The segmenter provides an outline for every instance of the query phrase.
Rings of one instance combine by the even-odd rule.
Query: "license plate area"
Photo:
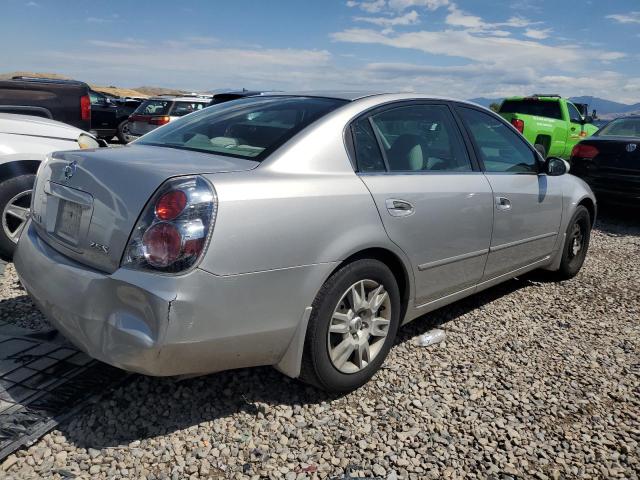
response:
[[[69,243],[76,244],[78,243],[83,209],[81,204],[76,203],[66,200],[59,200],[58,213],[58,217],[56,221],[55,234]]]
[[[80,252],[85,241],[93,212],[93,197],[89,194],[73,188],[48,181],[44,189],[45,196],[43,222],[39,222],[49,236],[55,239],[73,250]]]

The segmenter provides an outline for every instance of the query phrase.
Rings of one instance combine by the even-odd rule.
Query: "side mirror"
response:
[[[560,176],[565,174],[570,171],[570,164],[566,160],[556,157],[549,157],[546,161],[546,166],[545,170],[548,176]]]

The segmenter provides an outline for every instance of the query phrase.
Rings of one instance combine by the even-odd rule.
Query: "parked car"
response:
[[[72,150],[99,147],[97,139],[88,133],[66,124],[48,119],[31,116],[0,113],[0,207],[2,227],[0,231],[0,257],[5,260],[11,260],[17,241],[28,218],[34,179],[40,163],[50,152],[58,150]]]
[[[19,243],[14,263],[24,286],[58,330],[91,356],[122,368],[151,375],[201,374],[231,368],[268,365],[330,391],[348,391],[365,383],[383,363],[400,325],[451,302],[536,268],[552,269],[560,279],[576,276],[584,261],[596,212],[595,198],[586,183],[567,173],[567,161],[555,157],[544,160],[510,124],[489,110],[468,103],[410,94],[357,95],[327,92],[314,95],[264,95],[213,106],[169,124],[122,148],[54,153],[39,170],[32,217]]]
[[[243,90],[225,92],[214,94],[209,104],[209,106],[215,105],[221,103],[246,97],[259,95],[265,92],[242,89]]]
[[[572,173],[586,181],[601,200],[626,203],[633,202],[640,205],[640,116],[630,116],[613,120],[591,137],[582,141],[574,147],[571,155]]]
[[[505,99],[499,109],[500,115],[508,121],[530,142],[534,145],[543,156],[555,156],[568,159],[575,144],[584,138],[590,136],[598,130],[597,126],[591,125],[593,118],[589,116],[583,116],[578,108],[570,101],[557,95],[534,95],[529,97],[513,97]],[[586,111],[586,106],[581,103],[581,109]]]
[[[0,113],[9,113],[36,116],[56,120],[78,128],[82,130],[89,131],[91,127],[91,104],[89,94],[90,87],[85,83],[73,80],[66,80],[25,77],[15,77],[10,80],[0,80]]]
[[[91,125],[91,130],[97,136],[106,140],[111,140],[115,135],[122,144],[130,142],[128,118],[142,103],[142,99],[134,99],[132,98],[122,99],[91,90],[90,94],[92,114]]]
[[[160,96],[144,100],[129,118],[129,136],[134,139],[174,120],[188,114],[202,109],[209,105],[211,98],[199,97],[186,97]]]

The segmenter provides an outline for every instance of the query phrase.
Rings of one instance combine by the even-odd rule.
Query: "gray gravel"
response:
[[[15,478],[78,476],[96,478],[343,478],[346,471],[353,477],[404,478],[639,478],[640,466],[640,214],[631,213],[625,217],[602,220],[593,235],[590,253],[583,271],[574,279],[561,284],[551,283],[545,274],[533,274],[490,290],[425,317],[403,328],[383,370],[365,387],[344,397],[329,397],[266,368],[233,371],[190,380],[147,378],[139,376],[37,443],[8,458],[0,469],[0,477]],[[431,347],[416,346],[416,337],[438,323],[447,333],[447,341]],[[16,314],[30,316],[34,311],[18,309]]]
[[[52,328],[44,316],[36,309],[19,282],[13,264],[11,263],[6,266],[4,275],[0,275],[0,326],[6,324],[31,330],[36,331],[48,330]]]

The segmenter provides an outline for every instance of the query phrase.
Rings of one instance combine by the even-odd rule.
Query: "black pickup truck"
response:
[[[91,130],[91,103],[89,93],[91,88],[85,83],[80,81],[27,77],[14,77],[9,80],[0,80],[0,112],[38,116],[55,120],[71,125],[86,131]]]
[[[91,103],[91,108],[92,112],[91,123],[91,131],[100,138],[107,140],[117,136],[121,143],[126,143],[129,141],[128,132],[128,118],[136,109],[142,101],[141,99],[113,97],[93,90],[89,92]]]

